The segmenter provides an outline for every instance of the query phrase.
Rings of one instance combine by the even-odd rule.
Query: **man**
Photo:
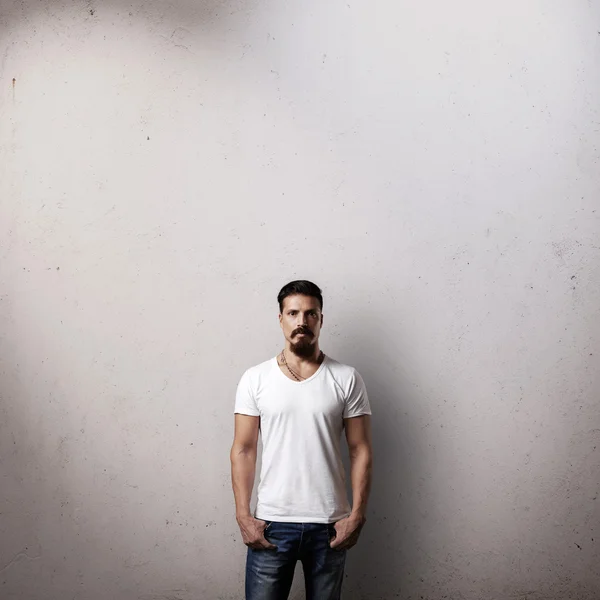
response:
[[[285,339],[285,348],[278,356],[249,369],[242,376],[237,389],[235,407],[235,435],[231,452],[232,478],[237,520],[244,543],[248,546],[246,569],[246,600],[284,600],[288,598],[297,561],[303,562],[307,600],[340,600],[346,550],[356,544],[363,526],[370,487],[372,455],[370,425],[371,410],[364,383],[356,370],[323,354],[319,347],[319,337],[323,322],[323,298],[319,287],[308,281],[293,281],[282,288],[278,296],[280,325]],[[352,509],[348,503],[340,445],[341,434],[344,429],[351,459]],[[259,431],[263,442],[262,467],[255,515],[251,514],[250,503],[254,481]]]

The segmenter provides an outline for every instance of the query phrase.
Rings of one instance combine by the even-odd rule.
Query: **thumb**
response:
[[[267,540],[263,534],[263,537],[260,543],[263,548],[269,550],[276,550],[278,547]]]

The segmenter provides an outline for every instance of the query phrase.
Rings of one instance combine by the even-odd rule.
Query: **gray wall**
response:
[[[234,521],[228,462],[235,385],[244,368],[273,356],[281,346],[274,295],[290,278],[308,277],[323,286],[326,300],[322,346],[327,353],[360,369],[373,400],[376,470],[369,524],[349,560],[345,599],[594,600],[600,597],[599,420],[600,4],[583,0],[378,2],[332,1],[127,2],[0,0],[0,458],[0,597],[4,600],[219,600],[242,598],[244,548]]]

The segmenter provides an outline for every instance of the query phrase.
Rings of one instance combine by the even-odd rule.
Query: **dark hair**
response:
[[[285,298],[291,295],[300,294],[316,298],[319,302],[322,311],[323,305],[322,290],[315,284],[306,280],[296,280],[285,285],[280,291],[277,297],[279,305],[280,312],[283,312],[283,302]]]

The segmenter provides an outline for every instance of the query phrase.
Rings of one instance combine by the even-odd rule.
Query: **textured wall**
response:
[[[600,438],[598,358],[600,354],[600,5],[582,0],[366,2],[305,0],[134,2],[0,0],[0,599],[5,600],[228,600],[241,598],[244,552],[233,516],[228,464],[234,389],[243,369],[273,355],[281,346],[274,298],[281,285],[295,276],[312,278],[325,289],[324,352],[358,367],[368,385],[374,409],[376,471],[370,520],[360,545],[350,555],[345,599],[596,600],[600,597]]]

